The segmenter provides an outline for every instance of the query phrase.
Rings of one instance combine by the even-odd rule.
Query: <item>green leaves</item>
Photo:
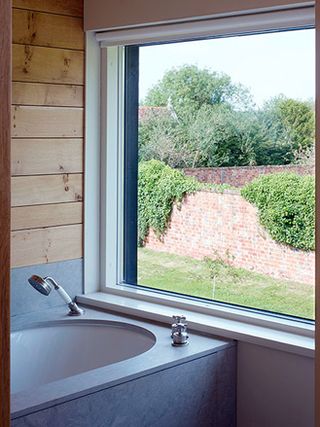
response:
[[[139,167],[138,196],[138,231],[139,245],[142,245],[150,227],[152,227],[158,234],[162,234],[165,230],[166,226],[171,214],[173,203],[181,201],[185,194],[194,192],[206,186],[199,183],[193,178],[185,176],[182,172],[173,169],[161,162],[156,160],[152,160],[147,162],[140,162]]]
[[[200,68],[194,65],[185,65],[167,71],[159,83],[150,89],[144,102],[149,114],[140,120],[139,133],[139,159],[146,161],[153,158],[163,161],[172,167],[205,167],[259,165],[280,165],[300,162],[309,153],[314,144],[315,136],[315,115],[312,103],[288,98],[282,95],[271,99],[260,108],[254,106],[249,90],[238,84],[233,83],[228,75]]]
[[[315,115],[313,106],[311,102],[291,99],[282,95],[273,98],[264,105],[259,114],[264,128],[267,142],[261,149],[259,162],[266,164],[266,159],[271,159],[272,164],[284,164],[293,163],[300,154],[310,150],[313,147],[315,139]]]
[[[310,176],[301,176],[294,174],[282,173],[261,176],[244,187],[241,193],[244,198],[255,205],[259,210],[260,221],[270,234],[272,238],[279,242],[293,247],[298,249],[309,250],[314,250],[315,246],[315,238],[314,234],[315,226],[315,186],[314,177]]]
[[[248,90],[241,85],[232,83],[230,77],[223,73],[219,73],[205,69],[200,69],[194,65],[184,65],[184,66],[172,69],[166,72],[161,81],[150,90],[144,102],[144,105],[155,106],[166,106],[171,105],[180,120],[184,121],[188,116],[196,114],[199,108],[205,105],[218,105],[223,104],[239,108],[243,108],[252,102]]]

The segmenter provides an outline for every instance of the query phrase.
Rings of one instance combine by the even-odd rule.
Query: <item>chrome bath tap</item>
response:
[[[173,316],[173,322],[171,326],[172,328],[171,339],[172,337],[172,345],[175,346],[183,346],[188,344],[189,342],[189,337],[187,332],[187,328],[186,317],[184,316]]]

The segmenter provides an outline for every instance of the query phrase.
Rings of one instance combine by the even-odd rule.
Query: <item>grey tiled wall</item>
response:
[[[62,285],[72,298],[79,294],[83,293],[83,259],[77,259],[75,260],[32,266],[11,269],[11,316],[27,313],[34,311],[42,310],[64,304],[58,294],[53,290],[48,297],[42,295],[31,287],[28,282],[28,278],[33,274],[44,276],[52,276],[56,281]]]

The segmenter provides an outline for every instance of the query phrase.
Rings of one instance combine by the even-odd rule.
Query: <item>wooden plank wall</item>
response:
[[[12,54],[13,58],[12,94],[11,191],[11,239],[12,243],[11,266],[18,267],[79,258],[82,257],[82,224],[84,121],[84,44],[82,0],[13,0],[12,18],[13,22]]]

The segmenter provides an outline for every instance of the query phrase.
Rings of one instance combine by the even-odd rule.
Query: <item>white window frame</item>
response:
[[[153,36],[149,30],[139,28],[129,31],[127,35],[123,32],[104,33],[97,36],[93,33],[87,33],[86,88],[86,131],[84,225],[84,296],[79,296],[78,301],[108,308],[131,311],[150,317],[160,319],[165,306],[168,310],[178,309],[226,322],[231,322],[225,332],[225,336],[237,338],[242,325],[245,331],[252,328],[250,333],[241,332],[240,337],[256,335],[259,339],[259,328],[277,332],[274,339],[263,339],[269,346],[271,342],[283,344],[289,339],[287,336],[303,338],[296,348],[305,348],[308,355],[313,354],[314,325],[308,322],[265,314],[256,310],[244,309],[213,302],[207,302],[183,296],[175,296],[150,289],[124,285],[122,276],[123,268],[123,157],[124,137],[123,133],[124,117],[124,47],[119,45],[120,40],[129,45],[138,38],[150,41],[154,37],[158,42],[162,30],[158,28]],[[276,28],[269,23],[276,23],[281,29],[285,28],[278,19],[270,20],[270,14],[264,14],[269,20],[256,19],[257,26],[253,27],[254,20],[250,14],[250,32],[261,32]],[[301,27],[315,25],[309,9],[304,8]],[[219,36],[230,35],[230,18],[226,18],[225,31],[219,20]],[[233,26],[233,35],[243,31],[245,21],[248,17],[237,18],[240,27]],[[298,28],[297,10],[286,28]],[[177,24],[184,39],[188,38],[190,26],[181,27]],[[212,22],[206,21],[205,29],[212,32]],[[165,27],[165,41],[169,38],[167,25]],[[203,37],[203,26],[199,23],[200,33]],[[194,35],[194,29],[198,26],[193,22],[191,27]],[[281,334],[285,334],[283,341],[279,338]],[[224,335],[220,327],[219,334]],[[291,343],[288,348],[295,348]]]

